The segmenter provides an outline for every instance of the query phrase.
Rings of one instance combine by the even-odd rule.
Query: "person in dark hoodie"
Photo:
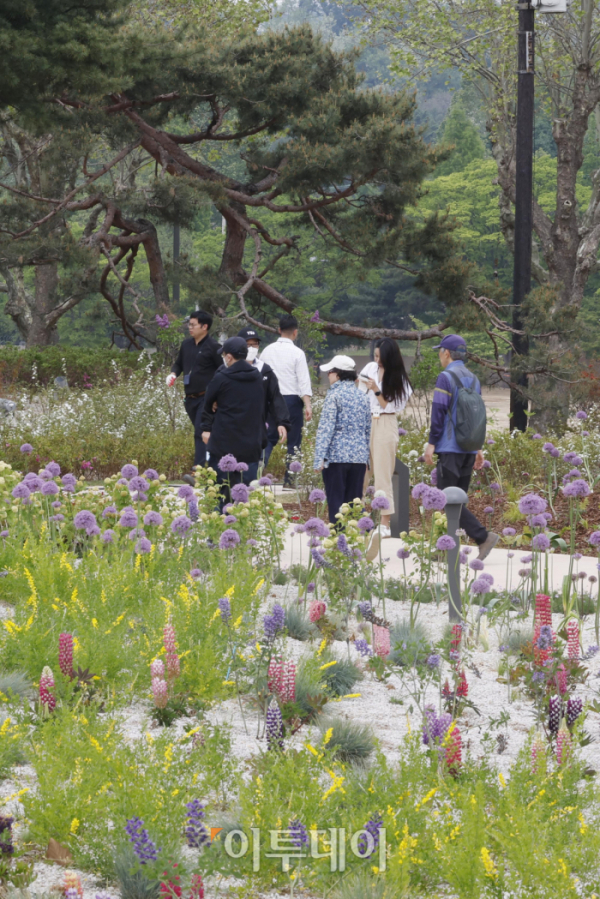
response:
[[[248,349],[246,341],[239,337],[231,337],[223,344],[222,351],[224,366],[218,370],[206,389],[204,409],[201,421],[202,438],[210,455],[210,465],[218,474],[217,482],[224,486],[225,502],[229,499],[229,486],[242,481],[242,471],[222,471],[218,465],[224,456],[233,456],[238,463],[252,464],[259,461],[262,451],[264,435],[264,391],[260,372],[246,361]]]
[[[261,339],[257,331],[250,326],[241,330],[237,336],[245,340],[248,348],[247,361],[261,373],[265,402],[264,407],[265,429],[263,447],[263,453],[267,444],[269,428],[277,429],[279,439],[285,441],[291,425],[288,407],[281,393],[277,377],[271,366],[257,358]],[[248,484],[257,478],[259,462],[251,463],[248,470],[244,475],[244,481]]]

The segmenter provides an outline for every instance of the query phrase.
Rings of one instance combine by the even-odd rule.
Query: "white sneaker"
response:
[[[381,525],[379,531],[380,529],[380,535],[381,539],[390,538],[391,536],[391,529],[390,527]]]

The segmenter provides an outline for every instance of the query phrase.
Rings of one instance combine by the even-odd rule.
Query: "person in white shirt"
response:
[[[301,445],[304,416],[308,422],[312,417],[312,407],[311,403],[312,391],[311,380],[305,353],[294,345],[298,335],[298,321],[293,315],[284,315],[279,321],[279,339],[265,348],[260,357],[261,361],[268,363],[276,374],[281,392],[288,408],[291,425],[287,437],[288,464],[295,451]],[[268,442],[265,452],[265,466],[279,437],[273,423],[269,422],[269,433]],[[287,467],[284,485],[292,486]]]
[[[395,512],[392,488],[392,478],[394,471],[399,437],[398,432],[397,414],[403,411],[411,394],[412,390],[401,353],[396,342],[388,337],[379,341],[374,352],[375,360],[367,364],[360,373],[359,382],[368,393],[371,406],[372,422],[370,441],[370,459],[365,482],[365,490],[373,475],[375,491],[384,491],[390,508],[381,517],[381,537],[391,537],[390,524],[391,515]]]

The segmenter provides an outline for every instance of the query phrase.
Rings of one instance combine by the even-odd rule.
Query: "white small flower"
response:
[[[385,497],[387,496],[385,491],[383,490],[379,490],[375,492],[374,496],[377,497]]]

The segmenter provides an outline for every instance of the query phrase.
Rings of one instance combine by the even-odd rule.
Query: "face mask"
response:
[[[258,347],[250,346],[248,348],[246,360],[247,362],[252,363],[257,358],[258,354]]]

